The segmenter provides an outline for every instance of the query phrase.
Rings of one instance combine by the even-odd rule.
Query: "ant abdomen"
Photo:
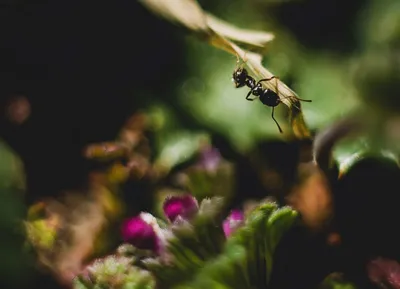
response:
[[[259,99],[263,104],[268,106],[271,107],[275,107],[279,105],[281,101],[280,100],[279,96],[273,91],[268,89],[265,90],[261,92],[263,93],[259,96]]]

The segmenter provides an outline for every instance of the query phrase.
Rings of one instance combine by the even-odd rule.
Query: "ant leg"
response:
[[[292,105],[299,110],[301,110],[299,106],[298,106],[293,102],[291,102],[291,106]],[[281,98],[282,99],[290,99],[294,96],[290,96],[288,97],[281,97],[280,100],[281,104],[282,102]]]
[[[253,90],[250,90],[246,97],[246,100],[251,101],[255,100],[256,98],[257,97],[251,98],[250,98],[252,91]]]
[[[272,107],[272,115],[271,116],[272,118],[276,124],[281,134],[282,132],[283,134],[283,131],[280,126],[276,119],[274,117],[274,108],[276,107]]]
[[[301,99],[296,96],[290,96],[286,97],[282,97],[281,99],[290,99],[294,98],[300,101],[311,102],[313,101],[311,100],[309,100]],[[294,104],[296,103],[292,102],[292,105],[298,109],[299,110],[301,109],[296,105]]]
[[[280,78],[276,76],[272,76],[272,77],[264,79],[259,80],[257,83],[258,84],[265,81],[271,81],[273,79],[278,79]]]
[[[293,98],[298,100],[301,101],[308,102],[312,102],[312,100],[302,99],[294,95],[286,97],[281,97],[284,99],[290,98],[291,99]]]
[[[278,95],[280,99],[280,102],[282,102],[281,99],[285,99],[290,98],[288,99],[294,98],[300,101],[311,102],[313,101],[309,100],[301,99],[296,96],[280,97],[278,87],[278,82],[279,78],[277,77],[274,78],[276,79],[275,86],[276,92]],[[292,105],[298,109],[298,110],[302,110],[299,107],[292,102]]]
[[[308,102],[312,102],[312,100],[302,99],[295,96],[295,98],[299,100],[300,101]]]

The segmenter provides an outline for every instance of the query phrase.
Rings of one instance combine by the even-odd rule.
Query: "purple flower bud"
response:
[[[198,210],[198,203],[196,199],[189,194],[185,195],[168,197],[165,201],[163,207],[164,213],[169,220],[173,222],[179,217],[184,218],[182,219],[188,220],[196,214]]]
[[[207,171],[215,171],[220,163],[222,159],[221,155],[218,149],[211,147],[207,148],[206,148],[201,152],[199,160],[199,165]]]
[[[377,258],[377,259],[370,261],[367,267],[368,275],[371,281],[377,284],[390,284],[392,288],[396,288],[396,289],[400,288],[400,265],[398,262],[389,259]]]
[[[224,220],[223,225],[223,230],[225,234],[226,237],[228,237],[241,226],[244,222],[244,216],[242,211],[238,210],[232,210],[230,215]]]
[[[124,241],[131,244],[137,248],[145,250],[150,250],[158,252],[160,248],[160,239],[152,225],[143,217],[143,213],[137,216],[126,220],[122,225],[121,233]]]

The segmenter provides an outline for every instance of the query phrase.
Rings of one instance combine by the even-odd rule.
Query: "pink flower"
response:
[[[398,262],[389,259],[377,258],[369,263],[367,267],[368,273],[370,280],[377,284],[389,284],[396,289],[400,289],[400,266]]]
[[[222,160],[222,159],[221,155],[218,149],[211,147],[202,150],[199,159],[198,165],[203,168],[207,171],[215,171],[218,167]]]
[[[187,220],[193,217],[198,211],[198,203],[196,199],[189,194],[185,195],[168,197],[165,201],[163,207],[164,213],[169,220],[173,222],[179,217],[183,218],[183,219]]]
[[[121,231],[122,237],[124,241],[131,244],[139,249],[148,250],[158,252],[160,248],[160,239],[155,230],[153,226],[144,218],[143,214],[138,215],[138,216],[127,219],[122,225]]]
[[[238,210],[232,210],[229,216],[224,220],[223,225],[223,229],[226,237],[228,237],[242,225],[243,225],[244,221],[244,216],[242,211]]]

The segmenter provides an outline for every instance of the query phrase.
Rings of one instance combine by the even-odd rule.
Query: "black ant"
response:
[[[263,88],[261,82],[266,81],[270,81],[273,79],[280,79],[275,76],[269,77],[271,78],[262,79],[257,82],[253,77],[249,76],[247,70],[243,68],[238,67],[233,73],[233,77],[232,79],[234,83],[236,88],[244,87],[245,85],[251,89],[246,96],[246,100],[252,101],[258,97],[261,102],[267,106],[272,107],[272,118],[276,124],[280,132],[283,133],[282,129],[277,121],[274,117],[274,108],[279,105],[282,101],[278,94],[272,90]],[[295,96],[292,96],[300,101],[311,102],[310,100],[301,99]],[[255,96],[255,98],[250,98],[251,95]],[[276,88],[278,93],[277,86]]]

